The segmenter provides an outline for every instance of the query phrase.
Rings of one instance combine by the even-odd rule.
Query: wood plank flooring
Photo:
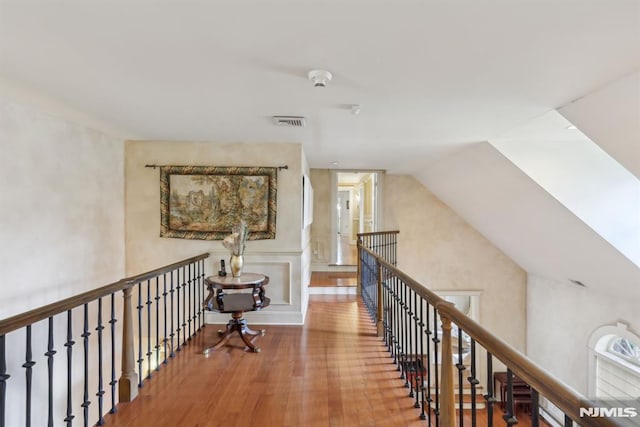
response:
[[[351,243],[350,237],[342,237],[339,235],[337,235],[337,254],[336,265],[345,266],[349,265],[353,266],[357,265],[357,245]]]
[[[320,272],[312,272],[310,283],[310,287],[357,287],[357,272],[339,271],[322,271]]]
[[[264,328],[268,332],[255,343],[262,348],[260,353],[245,352],[240,337],[233,337],[228,346],[204,356],[201,351],[207,345],[216,342],[218,325],[209,325],[145,384],[135,402],[118,405],[118,413],[106,417],[106,426],[176,426],[238,426],[296,426],[426,426],[428,422],[419,420],[419,410],[413,407],[415,399],[410,398],[382,343],[375,335],[375,328],[358,297],[346,295],[311,295],[306,325],[302,326],[269,326],[249,325],[255,329]],[[496,414],[497,426],[504,426],[499,409]],[[530,425],[524,418],[518,425]],[[481,417],[478,426],[487,425]]]

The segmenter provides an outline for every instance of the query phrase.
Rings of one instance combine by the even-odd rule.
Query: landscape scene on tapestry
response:
[[[161,222],[160,236],[173,238],[211,240],[222,240],[232,232],[232,228],[244,220],[248,227],[248,240],[275,239],[276,234],[277,186],[277,167],[230,167],[208,166],[161,166],[160,181]]]
[[[213,175],[170,175],[169,226],[172,230],[216,232],[227,232],[242,219],[246,220],[250,232],[267,231],[269,214],[269,176]]]

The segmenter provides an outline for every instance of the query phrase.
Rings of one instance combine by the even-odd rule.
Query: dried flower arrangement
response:
[[[244,254],[245,247],[245,243],[249,232],[248,227],[246,221],[242,220],[241,219],[240,223],[232,227],[232,233],[224,238],[222,242],[224,247],[231,251],[232,255],[239,256]]]

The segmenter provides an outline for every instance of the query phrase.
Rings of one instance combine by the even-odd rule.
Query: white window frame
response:
[[[627,370],[632,374],[640,376],[640,367],[608,350],[613,339],[617,337],[628,339],[636,344],[640,345],[640,336],[629,330],[628,325],[622,322],[617,322],[616,325],[605,325],[595,330],[590,336],[588,348],[589,353],[588,362],[588,397],[594,398],[596,395],[597,377],[596,379],[597,369],[597,357],[603,357],[613,362]],[[608,336],[610,339],[602,339]]]

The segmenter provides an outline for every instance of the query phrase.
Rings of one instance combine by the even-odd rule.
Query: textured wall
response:
[[[560,379],[581,393],[588,394],[588,345],[591,334],[600,327],[608,325],[615,326],[618,321],[627,324],[630,331],[640,335],[640,314],[638,310],[638,301],[640,301],[640,289],[630,290],[624,297],[614,294],[587,287],[581,287],[568,282],[564,283],[534,275],[529,276],[527,290],[527,298],[530,309],[527,316],[528,329],[527,338],[528,356],[543,366]]]
[[[124,205],[123,142],[98,132],[5,99],[0,99],[0,137],[2,153],[0,157],[0,181],[2,188],[0,199],[0,257],[3,266],[0,272],[4,284],[0,306],[0,319],[42,305],[121,279],[124,274]]]
[[[481,290],[479,321],[488,329],[520,350],[525,349],[526,327],[526,275],[524,271],[430,192],[427,188],[411,176],[386,174],[384,182],[384,202],[385,230],[399,229],[399,268],[431,289],[436,291],[457,290]]]
[[[331,239],[331,172],[327,169],[311,169],[310,174],[311,181],[314,191],[314,221],[311,227],[311,234],[312,264],[317,268],[328,265],[330,261]]]
[[[27,106],[0,98],[0,184],[0,247],[2,294],[0,301],[0,319],[114,282],[124,277],[124,194],[123,141]],[[25,331],[19,330],[6,335],[7,371],[11,376],[7,382],[7,426],[25,425],[24,408],[26,395],[23,364],[25,360]],[[42,424],[47,417],[46,357],[48,333],[47,322],[37,322],[32,329],[33,361],[34,359],[31,419]],[[54,318],[54,348],[57,352],[54,371],[55,419],[60,421],[65,417],[66,373],[63,344],[66,340],[66,314]],[[78,417],[82,412],[83,369],[81,357],[74,356],[72,411]],[[91,319],[90,356],[90,390],[97,391],[95,322],[96,316],[96,302],[88,305]],[[73,311],[74,355],[81,347],[82,315],[79,309]],[[110,350],[110,345],[104,352],[105,372],[109,372]],[[97,404],[89,407],[90,419],[97,420]],[[116,357],[116,370],[120,373],[120,358]],[[119,296],[116,300],[117,313],[121,312]],[[116,354],[121,344],[116,342]],[[121,325],[119,321],[116,325],[118,332]]]
[[[228,259],[229,253],[222,245],[221,241],[190,240],[160,237],[160,204],[159,169],[145,168],[145,164],[170,165],[232,166],[265,166],[274,167],[287,165],[289,169],[278,171],[277,215],[276,239],[248,241],[245,254],[245,271],[260,271],[272,276],[268,292],[273,304],[269,309],[246,317],[250,320],[254,317],[265,323],[298,323],[302,320],[303,306],[302,284],[303,270],[302,196],[303,153],[301,144],[285,144],[269,143],[261,144],[147,141],[128,141],[125,148],[126,200],[126,268],[129,273],[145,271],[208,251],[213,255],[205,263],[205,274],[210,275],[219,269],[219,259]],[[210,321],[227,323],[228,316],[207,316]]]

